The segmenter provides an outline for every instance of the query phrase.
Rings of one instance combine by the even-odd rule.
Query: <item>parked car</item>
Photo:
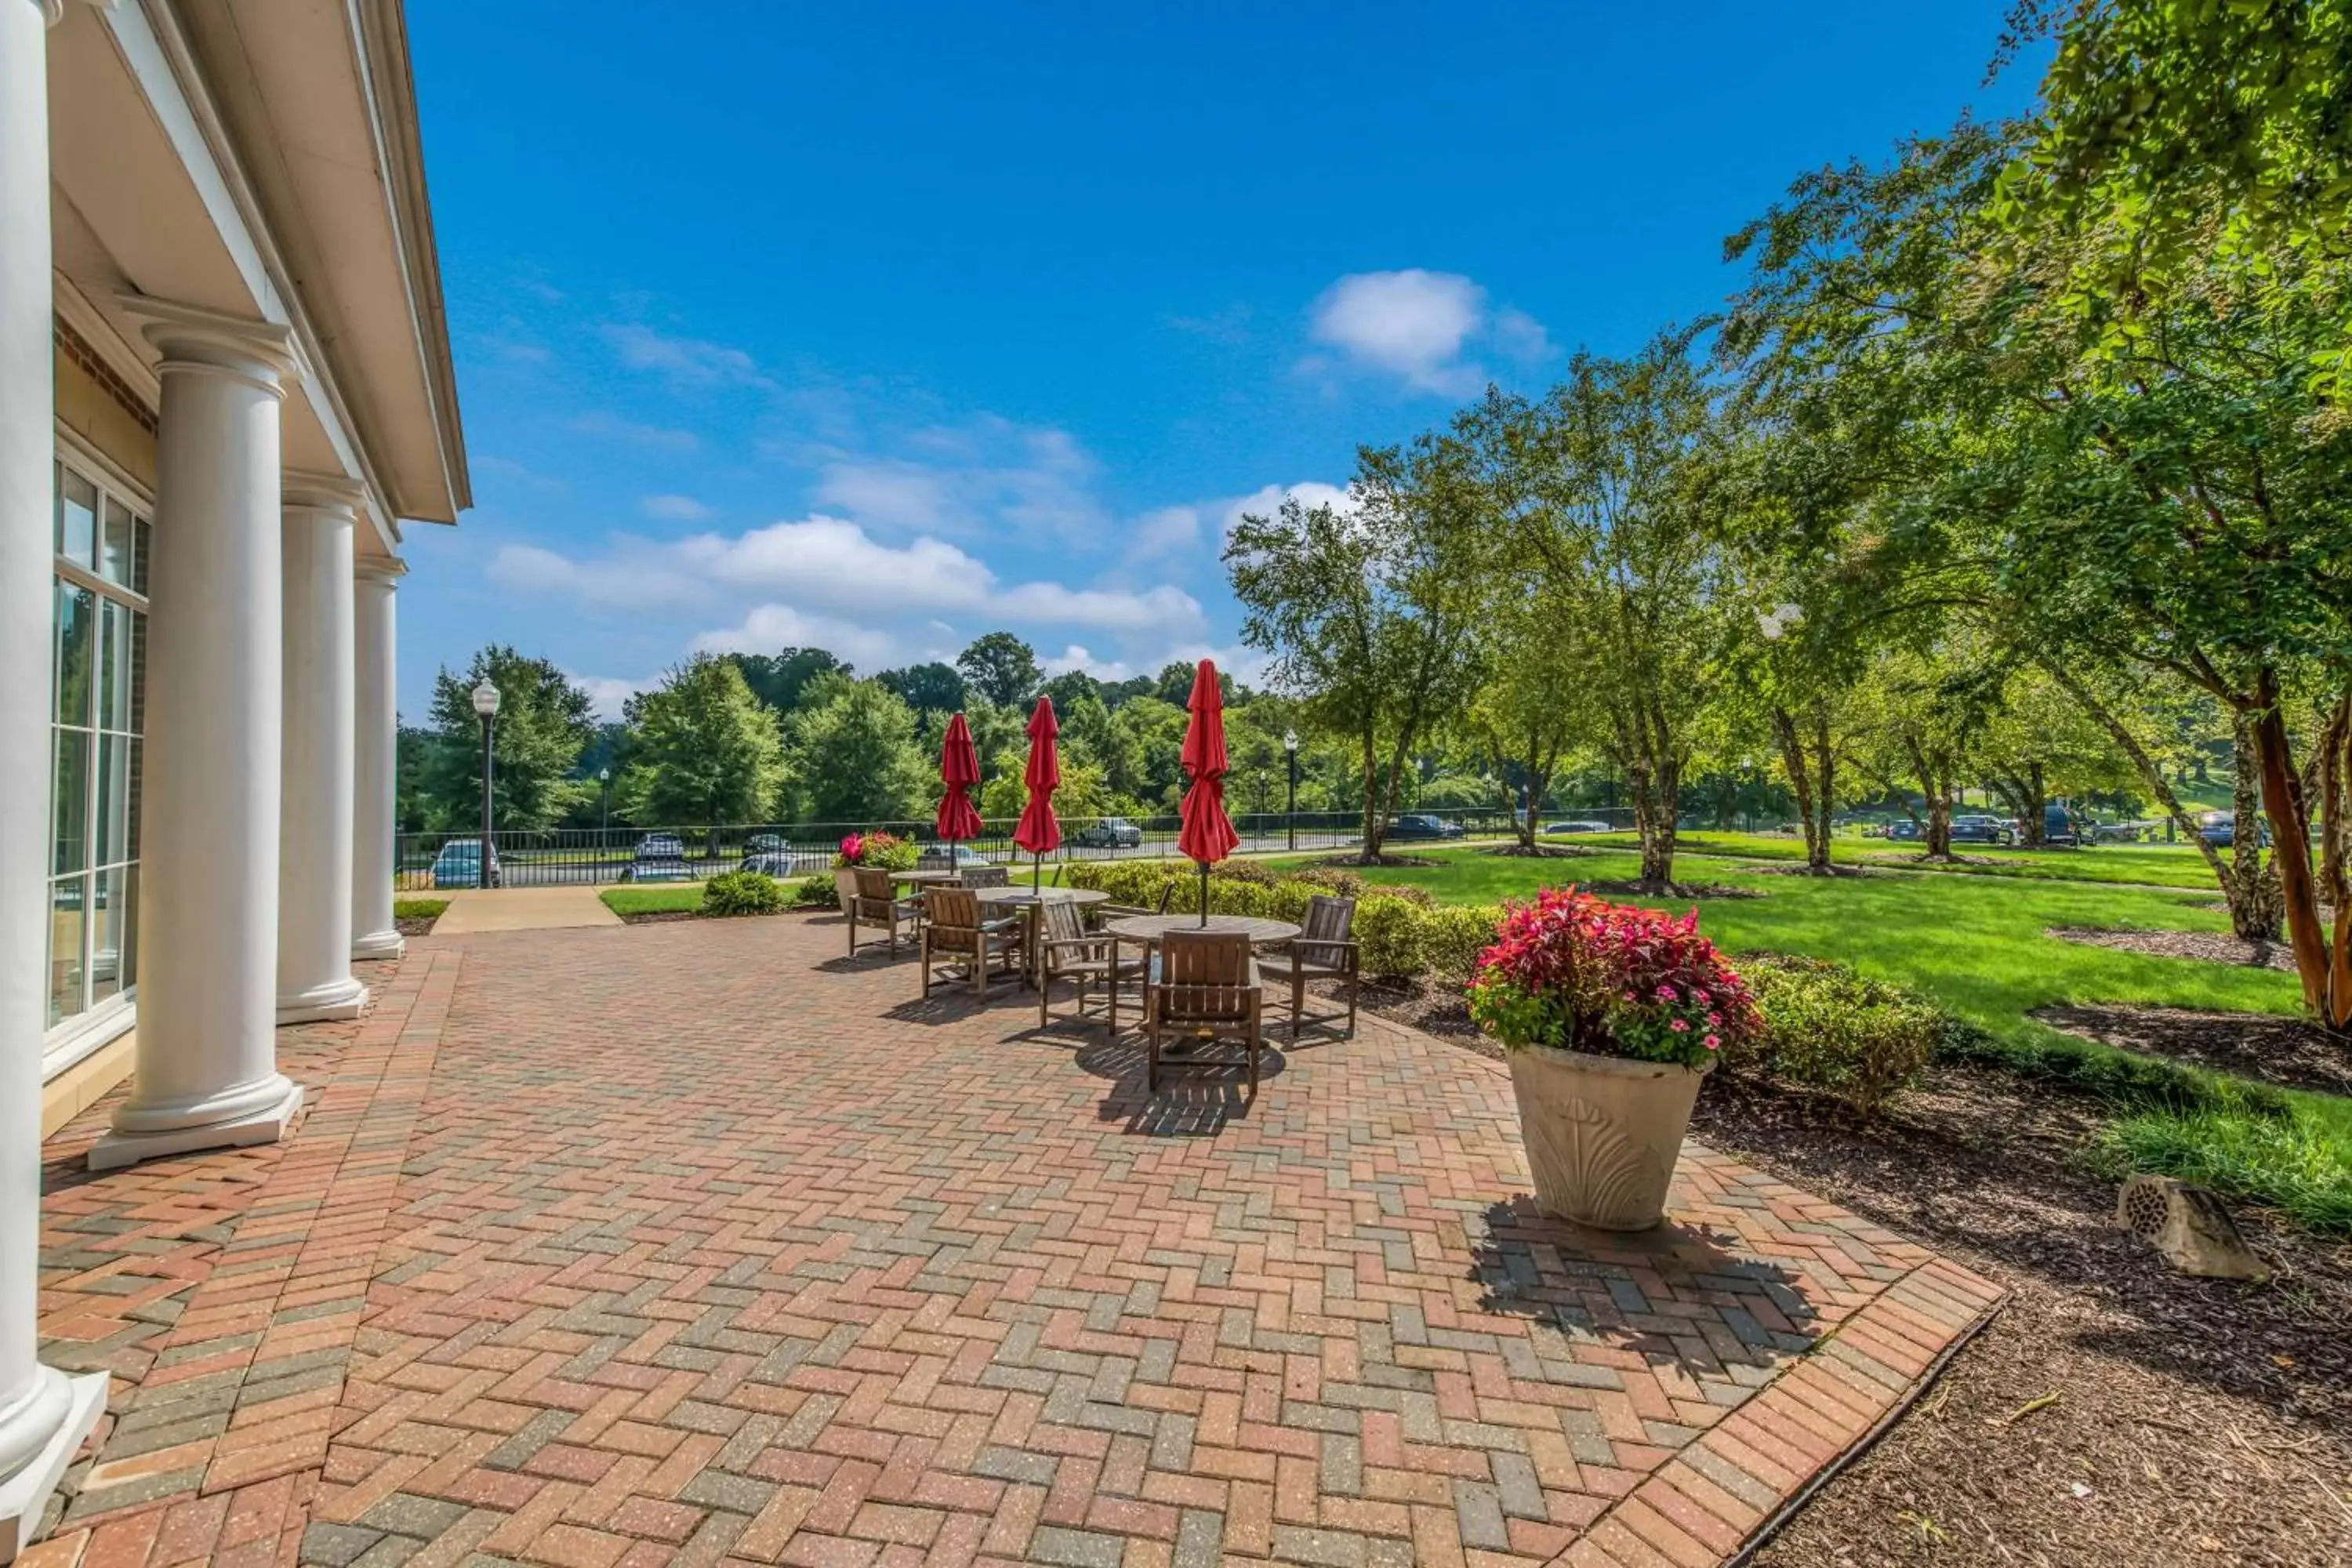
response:
[[[478,888],[485,885],[482,877],[482,841],[475,838],[452,839],[444,844],[432,867],[432,884],[436,889]],[[496,888],[502,884],[502,873],[494,843],[490,847],[488,887]]]
[[[743,850],[747,855],[781,853],[788,850],[789,845],[782,836],[772,833],[757,833],[750,836],[744,840]]]
[[[2045,806],[2044,816],[2043,842],[2046,846],[2074,847],[2093,844],[2096,842],[2096,826],[2089,817],[2056,805]]]
[[[1076,847],[1088,847],[1127,848],[1139,847],[1142,842],[1142,831],[1125,817],[1104,817],[1079,828],[1072,834],[1069,842]]]
[[[1950,836],[1952,842],[2007,845],[2017,841],[2018,835],[2012,824],[2006,819],[1986,815],[1957,816],[1952,819]]]
[[[787,879],[796,875],[795,858],[788,849],[748,854],[743,857],[738,869],[744,872],[755,872],[779,879]]]
[[[1542,826],[1541,833],[1548,835],[1605,833],[1614,831],[1610,824],[1595,820],[1572,820],[1554,821]]]
[[[1464,837],[1465,829],[1459,823],[1448,822],[1433,816],[1423,814],[1403,816],[1396,818],[1390,824],[1384,837],[1396,840],[1417,839],[1451,839]]]
[[[684,845],[677,835],[654,832],[638,842],[630,866],[623,869],[623,880],[634,882],[646,882],[691,879],[692,874],[686,863]]]
[[[2206,814],[2200,820],[2199,833],[2201,839],[2209,846],[2219,848],[2234,848],[2235,826],[2235,811],[2216,811]],[[2266,819],[2257,822],[2258,843],[2263,848],[2270,846],[2271,837]]]
[[[1885,836],[1889,840],[1908,841],[1920,841],[1926,837],[1923,824],[1906,817],[1894,820],[1887,826]]]

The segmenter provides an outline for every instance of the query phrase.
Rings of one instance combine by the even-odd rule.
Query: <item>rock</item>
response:
[[[2130,1177],[2120,1189],[2115,1219],[2117,1227],[2133,1232],[2157,1247],[2177,1270],[2196,1277],[2262,1281],[2271,1273],[2247,1245],[2230,1211],[2212,1192],[2166,1176],[2143,1174]]]

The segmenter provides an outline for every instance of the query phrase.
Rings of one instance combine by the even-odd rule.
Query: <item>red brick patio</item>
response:
[[[1202,1563],[1237,1557],[1317,1563],[1716,1563],[1900,1404],[1998,1297],[1987,1282],[1861,1219],[1691,1144],[1666,1230],[1628,1241],[1554,1224],[1529,1212],[1507,1079],[1494,1064],[1383,1021],[1275,1062],[1254,1106],[1211,1084],[1147,1101],[1134,1050],[1076,1027],[1036,1034],[1033,1003],[944,993],[918,1004],[912,963],[840,959],[836,921],[791,917],[418,941],[362,1022],[280,1032],[285,1069],[314,1089],[308,1119],[289,1143],[89,1176],[78,1168],[103,1106],[51,1142],[43,1302],[50,1361],[117,1374],[98,1460],[77,1467],[58,1533],[27,1559],[44,1568],[138,1568],[195,1561],[435,1565],[512,1560],[579,1566],[678,1562]]]

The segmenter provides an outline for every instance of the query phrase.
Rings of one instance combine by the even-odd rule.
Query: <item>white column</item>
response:
[[[394,916],[397,725],[395,607],[398,579],[407,571],[404,562],[394,557],[362,557],[356,564],[353,588],[356,613],[355,795],[353,816],[352,956],[357,960],[400,957],[405,947]]]
[[[55,1485],[105,1406],[105,1374],[69,1378],[37,1361],[40,1178],[40,1131],[49,837],[50,739],[54,453],[52,262],[47,131],[46,25],[54,16],[34,0],[0,0],[0,800],[10,804],[0,814],[0,1563],[10,1562],[31,1537]]]
[[[277,1022],[282,1024],[358,1016],[369,992],[352,973],[355,665],[352,576],[354,523],[363,487],[337,478],[288,475],[282,537],[284,599],[282,680],[283,728],[277,942]]]
[[[278,1140],[301,1103],[302,1090],[278,1071],[275,1057],[281,730],[280,409],[291,362],[286,330],[149,300],[124,300],[162,354],[157,509],[151,566],[142,795],[140,1012],[133,1089],[89,1159],[99,1170],[160,1155]]]

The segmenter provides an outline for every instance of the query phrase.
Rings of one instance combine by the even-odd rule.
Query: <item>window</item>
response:
[[[77,467],[60,460],[56,471],[52,792],[47,1022],[53,1029],[130,993],[136,980],[139,813],[150,524],[136,508]]]

